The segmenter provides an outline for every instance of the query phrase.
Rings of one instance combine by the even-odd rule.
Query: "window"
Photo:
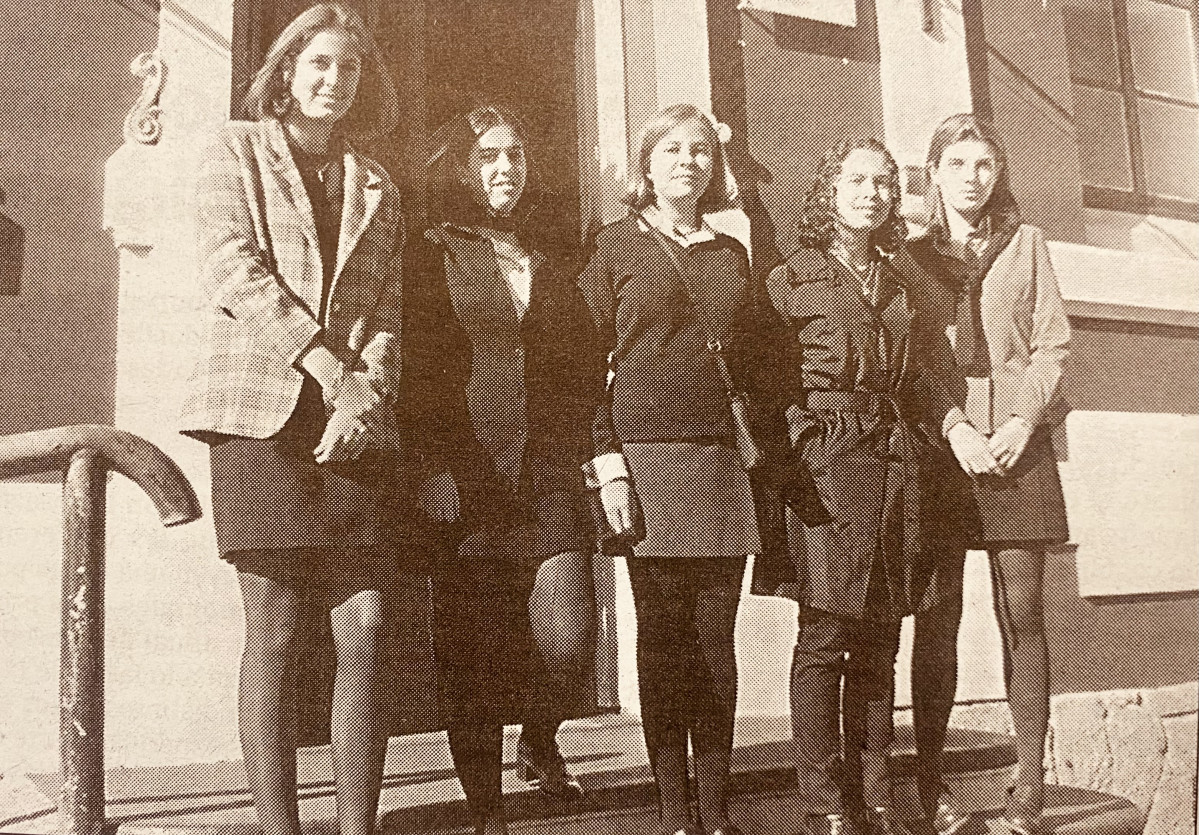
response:
[[[1162,214],[1199,220],[1199,83],[1197,79],[1195,5],[1185,0],[1067,0],[1063,10],[1084,182],[1084,200],[1087,207]]]

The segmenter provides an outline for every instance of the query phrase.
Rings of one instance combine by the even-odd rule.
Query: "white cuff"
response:
[[[586,486],[591,489],[598,488],[619,478],[629,478],[630,474],[622,452],[607,452],[599,455],[582,465],[582,470],[585,480]]]
[[[954,407],[948,412],[943,420],[942,427],[942,433],[943,437],[948,438],[950,430],[959,423],[968,422],[968,419],[964,411],[958,407]]]

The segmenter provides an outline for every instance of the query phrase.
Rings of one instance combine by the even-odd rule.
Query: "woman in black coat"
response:
[[[603,360],[572,271],[532,246],[520,203],[527,181],[526,138],[515,119],[494,107],[482,107],[452,121],[441,133],[444,143],[435,156],[445,174],[439,210],[442,222],[430,228],[409,255],[405,303],[407,346],[404,358],[401,411],[409,438],[422,459],[418,505],[433,519],[458,523],[464,538],[454,553],[442,554],[433,572],[434,632],[443,712],[455,764],[478,833],[506,833],[501,785],[503,722],[525,720],[519,754],[523,771],[547,792],[578,797],[583,791],[566,769],[554,739],[559,723],[570,712],[569,686],[584,677],[584,646],[590,614],[587,586],[591,518],[581,509],[582,465],[590,420],[603,388]],[[539,652],[531,636],[530,607],[537,621]],[[546,598],[556,598],[557,610],[546,606]]]
[[[960,416],[953,408],[952,362],[944,338],[916,308],[899,255],[906,227],[899,213],[898,167],[884,146],[875,140],[839,143],[827,156],[803,207],[800,249],[769,275],[768,290],[789,331],[786,353],[789,436],[805,481],[792,487],[789,527],[800,596],[799,634],[792,671],[791,696],[800,792],[808,807],[808,833],[879,834],[895,832],[886,760],[893,733],[894,665],[902,616],[934,603],[940,592],[935,564],[926,558],[919,476],[929,442],[938,442]],[[844,724],[844,763],[839,743]]]

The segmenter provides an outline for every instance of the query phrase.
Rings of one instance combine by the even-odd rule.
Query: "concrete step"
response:
[[[512,728],[506,740],[504,786],[512,832],[561,835],[656,832],[655,794],[639,725],[632,717],[617,715],[569,723],[559,736],[564,755],[589,792],[586,802],[572,806],[551,803],[516,778],[514,770],[516,734]],[[241,761],[210,764],[111,770],[107,776],[109,835],[256,835],[257,827]],[[392,738],[386,765],[381,812],[384,833],[466,833],[467,817],[443,733]],[[748,835],[798,832],[804,811],[793,797],[789,717],[742,717],[738,722],[732,770],[731,815]],[[1000,835],[995,823],[1014,756],[1009,738],[1000,734],[953,728],[946,756],[947,781],[962,806],[980,814],[979,824]],[[1140,835],[1143,819],[1136,807],[1122,798],[1064,787],[1051,787],[1048,817],[1062,835]],[[302,749],[298,759],[302,817],[306,835],[336,832],[334,794],[328,750]],[[43,809],[25,813],[19,820],[0,818],[0,832],[38,833],[55,831],[52,797],[58,795],[57,774],[29,775],[47,799]],[[899,726],[893,767],[902,804],[913,802],[911,726]]]

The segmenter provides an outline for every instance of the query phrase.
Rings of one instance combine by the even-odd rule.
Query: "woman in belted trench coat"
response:
[[[1070,328],[1042,230],[1023,223],[1008,181],[1007,160],[1000,138],[992,126],[969,113],[947,118],[933,134],[927,159],[931,180],[928,196],[931,224],[927,233],[909,244],[913,258],[932,279],[927,305],[940,325],[954,336],[954,353],[968,388],[961,404],[970,423],[987,441],[961,460],[961,468],[973,478],[964,488],[977,512],[978,531],[970,544],[989,551],[995,608],[1003,641],[1005,677],[1017,738],[1017,765],[1004,819],[1013,835],[1032,835],[1042,830],[1043,759],[1049,714],[1049,672],[1043,613],[1044,548],[1068,541],[1066,508],[1050,434],[1069,410],[1059,391],[1070,341]],[[913,670],[913,696],[923,801],[940,831],[948,831],[960,813],[946,817],[939,762],[956,686],[956,641],[962,603],[960,593],[917,618]],[[967,543],[944,543],[942,562],[960,566]]]
[[[901,617],[934,602],[939,594],[936,566],[925,550],[920,471],[928,444],[941,441],[953,404],[952,362],[944,338],[912,304],[901,249],[906,227],[899,213],[898,167],[883,145],[874,139],[841,143],[827,155],[802,211],[800,249],[768,276],[768,291],[789,329],[785,366],[791,404],[786,412],[790,438],[799,466],[799,478],[791,487],[789,525],[800,606],[799,634],[792,668],[791,699],[801,800],[807,804],[809,833],[891,833],[895,825],[885,760],[892,737],[893,670]],[[844,723],[844,762],[839,744]]]
[[[180,429],[211,444],[213,514],[220,555],[236,567],[246,613],[246,638],[239,685],[239,728],[249,782],[261,826],[267,835],[300,835],[296,773],[298,673],[304,624],[315,614],[328,618],[336,648],[337,668],[330,710],[340,833],[366,835],[374,832],[385,748],[380,695],[386,591],[397,568],[391,526],[395,513],[395,425],[391,405],[399,372],[402,218],[397,190],[381,167],[355,150],[348,141],[387,134],[397,121],[395,94],[376,47],[358,14],[338,4],[320,4],[291,21],[272,46],[245,99],[249,121],[229,122],[202,156],[197,188],[197,227],[200,282],[206,301],[200,360],[191,378]]]
[[[433,518],[458,522],[465,539],[455,548],[439,554],[433,572],[434,632],[443,716],[454,761],[477,833],[506,833],[501,785],[503,723],[521,721],[524,726],[518,753],[520,773],[550,795],[578,800],[583,790],[568,770],[554,738],[561,720],[582,707],[574,696],[587,679],[586,651],[591,613],[588,554],[594,537],[582,500],[582,470],[591,418],[603,389],[604,363],[570,263],[539,250],[525,195],[529,169],[528,139],[516,119],[508,112],[486,105],[453,120],[440,131],[434,166],[440,191],[433,203],[436,222],[412,248],[407,266],[405,363],[400,408],[408,436],[423,459],[424,483],[418,492],[418,506]]]

